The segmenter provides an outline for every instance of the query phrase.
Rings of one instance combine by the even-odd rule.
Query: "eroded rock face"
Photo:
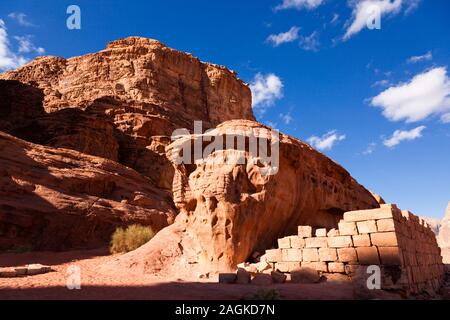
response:
[[[253,121],[250,89],[234,73],[221,66],[203,63],[193,56],[173,50],[154,40],[134,37],[111,42],[105,50],[93,54],[67,59],[52,57],[38,58],[20,69],[0,75],[0,92],[5,98],[0,104],[0,129],[31,143],[0,133],[0,227],[2,247],[31,242],[38,248],[59,249],[105,244],[115,226],[132,223],[150,224],[159,229],[171,223],[178,212],[175,223],[165,228],[147,244],[135,251],[120,257],[113,263],[147,272],[180,273],[181,269],[189,273],[232,270],[253,252],[269,248],[278,237],[295,233],[298,224],[332,228],[346,211],[378,207],[377,201],[340,166],[306,144],[285,135],[281,135],[279,171],[276,175],[263,175],[261,161],[249,152],[238,153],[246,161],[216,167],[206,162],[194,164],[175,164],[171,153],[179,141],[171,144],[170,136],[175,129],[184,128],[192,131],[195,119],[203,121],[203,129],[213,128],[222,134],[228,130],[254,130],[259,134],[267,128]],[[222,156],[225,150],[215,150],[205,160]],[[201,136],[187,136],[188,143]]]
[[[175,224],[166,230],[136,252],[123,256],[117,263],[127,267],[140,265],[160,252],[163,259],[156,268],[145,264],[143,268],[148,272],[157,272],[189,266],[197,272],[234,270],[237,264],[246,260],[255,251],[263,252],[264,249],[270,248],[279,236],[295,234],[298,225],[307,225],[331,228],[335,227],[345,211],[380,207],[378,203],[371,193],[355,181],[346,170],[308,145],[285,135],[280,136],[280,156],[278,173],[274,175],[263,175],[261,163],[249,152],[239,153],[246,159],[244,164],[235,163],[216,165],[208,161],[225,154],[231,158],[235,153],[219,149],[213,152],[207,160],[193,165],[176,164],[173,190],[175,203],[180,212]],[[268,129],[253,121],[229,121],[218,126],[215,131],[224,133],[230,131],[235,132],[253,129],[256,133],[262,129]],[[198,139],[200,136],[191,136],[175,142],[166,150],[173,161],[173,151],[186,141]]]
[[[151,186],[148,179],[142,176],[135,171],[110,160],[87,155],[76,151],[46,147],[30,143],[0,132],[0,250],[22,248],[60,250],[81,247],[97,247],[109,242],[110,233],[118,226],[135,223],[153,226],[156,231],[172,223],[176,214],[171,199],[170,193]]]
[[[0,79],[16,80],[41,91],[33,93],[41,96],[42,102],[37,101],[47,113],[62,113],[61,118],[69,115],[69,119],[82,118],[82,124],[74,125],[80,121],[74,121],[71,128],[70,120],[63,123],[70,128],[55,125],[61,119],[55,116],[42,126],[52,125],[57,134],[49,139],[34,140],[23,134],[21,138],[30,141],[61,147],[67,147],[90,154],[116,160],[150,178],[155,185],[162,188],[170,189],[173,176],[173,168],[164,156],[164,148],[170,141],[169,137],[175,129],[184,128],[191,130],[195,120],[203,121],[203,128],[211,128],[224,121],[232,119],[254,119],[251,107],[251,94],[249,88],[230,71],[224,67],[203,62],[189,54],[174,50],[155,40],[136,37],[132,37],[111,42],[104,51],[68,59],[56,57],[40,57],[16,71],[6,72],[0,75]],[[100,133],[99,140],[104,140],[108,150],[102,150],[96,142],[88,139],[95,139],[96,133]],[[79,132],[75,138],[64,139],[68,132]],[[27,106],[26,98],[15,103]],[[69,107],[77,110],[66,111]]]
[[[236,74],[221,66],[205,63],[189,54],[174,50],[155,40],[135,37],[110,42],[106,49],[97,53],[66,59],[55,57],[42,57],[17,70],[1,74],[0,79],[15,80],[41,88],[45,95],[44,105],[47,112],[73,107],[89,106],[94,100],[104,97],[115,97],[118,101],[129,102],[116,108],[134,107],[142,110],[141,115],[154,114],[156,109],[162,117],[172,123],[183,117],[191,125],[194,120],[210,121],[212,127],[229,119],[254,119],[251,108],[251,96],[249,88],[241,81],[236,78]],[[175,118],[167,118],[163,116],[174,112],[180,115]]]
[[[237,263],[245,261],[253,251],[261,251],[271,246],[276,238],[282,235],[295,233],[297,226],[303,224],[319,227],[331,228],[336,226],[344,211],[378,207],[378,202],[341,167],[306,144],[282,134],[280,144],[279,171],[273,175],[263,175],[258,160],[248,152],[244,152],[245,164],[236,164],[216,165],[209,159],[188,171],[185,165],[177,166],[174,182],[174,201],[178,208],[188,214],[187,228],[195,231],[196,242],[200,243],[201,251],[199,258],[201,264],[210,263],[213,269],[221,270],[235,267]],[[244,132],[252,128],[256,137],[263,126],[255,122],[247,121],[230,121],[218,126],[216,130],[224,135],[228,132]],[[224,153],[230,158],[230,150],[213,152],[210,157],[216,157],[218,153]],[[175,142],[169,148],[181,142]]]
[[[195,120],[202,120],[204,128],[211,128],[223,121],[238,118],[253,119],[250,90],[235,74],[224,67],[202,62],[191,55],[171,49],[156,40],[134,37],[111,42],[104,51],[73,58],[41,57],[16,70],[0,74],[0,130],[36,145],[31,146],[10,139],[3,142],[15,151],[5,156],[9,162],[15,154],[20,160],[25,151],[20,152],[19,148],[31,148],[37,157],[45,159],[54,152],[59,157],[49,160],[48,166],[56,166],[58,185],[44,162],[32,177],[23,176],[29,162],[19,161],[11,168],[5,167],[2,178],[9,183],[2,186],[1,193],[16,200],[0,199],[4,202],[0,210],[1,221],[0,250],[14,244],[27,246],[31,240],[34,248],[48,249],[103,245],[108,243],[111,232],[115,226],[139,222],[156,225],[158,230],[174,218],[174,209],[171,192],[174,168],[166,156],[165,148],[171,141],[170,136],[175,129],[184,128],[192,130]],[[134,169],[135,182],[123,185],[125,199],[119,199],[112,182],[121,177],[114,170],[125,170],[118,163]],[[89,173],[90,164],[85,155],[90,155],[114,161],[114,165],[99,176]],[[27,181],[26,197],[20,202],[18,196],[24,192],[21,184],[9,184],[16,179]],[[98,205],[104,193],[111,205]],[[19,222],[23,215],[28,222],[22,227]],[[71,149],[81,152],[73,154],[59,148]],[[142,190],[148,190],[142,196],[133,193]],[[132,201],[131,207],[120,201]],[[27,204],[39,201],[36,207]],[[53,148],[42,149],[37,144]],[[85,167],[87,176],[82,175]],[[78,183],[71,183],[73,177]],[[69,160],[64,158],[69,153]]]
[[[0,130],[15,136],[34,143],[55,147],[73,149],[88,154],[118,161],[119,157],[119,146],[115,137],[114,123],[100,112],[96,112],[92,106],[84,110],[75,108],[62,109],[51,113],[45,113],[43,106],[44,95],[41,89],[16,81],[0,80],[0,122]]]

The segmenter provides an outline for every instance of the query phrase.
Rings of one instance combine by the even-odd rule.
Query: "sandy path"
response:
[[[254,293],[262,287],[251,285],[222,285],[213,280],[199,280],[199,282],[188,282],[176,279],[172,281],[154,276],[147,276],[128,274],[115,275],[98,273],[98,267],[113,258],[108,255],[106,249],[99,250],[62,252],[58,253],[46,252],[42,253],[0,254],[0,266],[16,266],[31,263],[39,263],[51,265],[55,272],[33,276],[14,278],[0,278],[0,300],[7,299],[241,299],[246,295]],[[318,284],[282,284],[269,286],[279,290],[283,299],[353,299],[352,285],[348,283],[334,282],[325,282]],[[72,265],[80,266],[81,274],[81,290],[70,290],[66,288],[67,274],[67,268]]]

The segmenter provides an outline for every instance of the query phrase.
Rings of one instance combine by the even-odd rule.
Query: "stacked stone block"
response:
[[[0,278],[9,278],[16,277],[29,276],[41,274],[51,272],[52,268],[49,266],[47,266],[39,264],[29,264],[29,265],[17,267],[4,268],[0,268]]]
[[[399,289],[414,293],[429,289],[437,290],[441,285],[445,271],[440,252],[434,233],[423,220],[407,211],[401,211],[394,205],[383,205],[376,209],[346,212],[337,229],[328,230],[324,229],[315,229],[309,226],[298,226],[298,235],[285,237],[278,240],[278,249],[267,250],[262,259],[269,263],[273,269],[287,274],[304,267],[312,268],[323,273],[341,273],[351,275],[361,266],[378,265],[382,273],[382,289]]]

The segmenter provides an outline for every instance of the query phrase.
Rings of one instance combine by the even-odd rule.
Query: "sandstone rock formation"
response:
[[[192,129],[194,120],[202,120],[204,128],[210,128],[224,121],[234,119],[254,119],[251,107],[251,94],[249,89],[242,81],[237,79],[236,74],[221,66],[202,62],[191,55],[174,50],[155,40],[136,37],[132,37],[111,42],[105,50],[93,54],[67,59],[56,57],[40,57],[16,71],[6,72],[0,75],[0,79],[15,80],[41,90],[42,106],[46,112],[53,113],[63,110],[63,114],[52,116],[50,122],[55,126],[63,116],[73,120],[62,129],[56,125],[57,137],[65,141],[55,141],[54,135],[35,142],[39,143],[51,140],[53,145],[73,148],[86,153],[111,158],[118,157],[120,163],[130,167],[147,176],[159,187],[171,189],[173,171],[171,165],[165,158],[163,149],[171,140],[166,138],[176,129],[183,128]],[[110,134],[109,121],[114,124],[114,137],[118,146],[118,155]],[[13,104],[26,106],[28,94]],[[33,93],[35,108],[39,103],[39,93],[35,89]],[[99,141],[104,141],[109,150],[97,149]],[[59,137],[73,131],[77,132],[67,139]],[[66,108],[74,108],[84,110],[83,114]],[[77,117],[83,118],[83,124],[78,125]],[[99,139],[92,131],[101,131]],[[78,140],[82,140],[81,144],[73,143]],[[20,136],[30,141],[25,135]]]
[[[217,167],[207,163],[181,164],[173,162],[173,150],[182,143],[193,143],[206,135],[189,135],[171,144],[170,136],[175,129],[186,128],[192,132],[194,120],[202,120],[203,129],[215,128],[217,133],[253,130],[258,134],[267,128],[253,121],[250,89],[225,67],[201,62],[195,57],[169,48],[155,40],[133,37],[112,42],[104,51],[75,58],[42,57],[17,70],[0,74],[0,94],[5,98],[0,101],[0,130],[9,134],[2,133],[0,143],[0,195],[0,248],[33,243],[37,249],[58,249],[105,244],[115,226],[130,223],[150,224],[159,229],[171,223],[177,213],[176,222],[163,229],[147,244],[135,251],[122,256],[105,268],[121,266],[147,272],[180,272],[181,268],[195,272],[231,270],[255,251],[270,248],[278,237],[291,233],[300,224],[331,228],[336,226],[344,211],[379,207],[377,200],[340,166],[308,145],[285,135],[281,135],[279,172],[272,176],[263,176],[261,160],[248,152],[233,153],[244,157],[244,164],[233,163]],[[204,161],[226,154],[224,150],[215,150]]]
[[[107,159],[91,156],[73,150],[52,148],[29,143],[4,133],[0,132],[0,249],[24,247],[36,249],[48,249],[59,250],[80,247],[94,247],[108,243],[110,234],[116,226],[133,223],[152,225],[157,231],[173,222],[175,212],[169,192],[153,187],[146,178],[129,168]]]
[[[115,137],[113,121],[105,118],[101,113],[95,113],[92,106],[85,110],[74,108],[63,109],[50,113],[46,113],[43,106],[44,95],[41,89],[13,80],[0,80],[0,122],[0,130],[31,142],[55,147],[73,149],[88,154],[118,161],[119,157],[119,146]]]
[[[0,130],[27,141],[51,147],[71,149],[87,154],[112,160],[134,169],[142,175],[137,180],[143,184],[140,188],[156,190],[169,200],[159,207],[169,219],[173,218],[171,191],[174,169],[165,154],[165,146],[169,144],[172,131],[179,128],[192,129],[194,120],[202,120],[204,128],[212,127],[223,121],[236,118],[253,119],[250,90],[235,74],[224,67],[201,62],[191,55],[168,48],[156,40],[133,37],[113,42],[101,52],[68,59],[53,57],[41,57],[16,70],[0,74],[0,125]],[[115,219],[115,223],[84,236],[84,230],[79,229],[77,239],[58,242],[58,237],[51,241],[43,240],[32,244],[37,248],[54,250],[56,245],[67,248],[80,245],[79,240],[90,246],[107,241],[111,230],[120,220]],[[30,226],[31,230],[20,229],[23,234],[30,233],[28,239],[5,240],[3,248],[8,247],[13,243],[27,244],[40,233],[55,234],[66,232],[64,228],[57,232],[51,228],[46,229],[46,225],[53,225],[51,217],[55,210],[50,210],[59,200],[61,190],[57,189],[56,195],[49,198],[44,196],[49,202],[49,208],[36,210],[49,210],[45,216],[49,223]],[[92,194],[86,191],[90,178],[98,181],[101,177],[81,177],[78,186],[71,185],[71,191],[87,198]],[[150,218],[137,217],[132,219],[133,211],[146,212],[146,208],[124,209],[120,211],[128,217],[127,222],[149,222]],[[4,208],[0,214],[16,215],[23,210],[24,203],[9,202],[14,210]],[[1,228],[7,235],[18,227],[2,220]],[[13,187],[2,190],[7,194],[22,193],[20,185]],[[39,185],[48,187],[44,170],[36,175],[41,175]],[[40,198],[41,194],[32,187],[30,192]],[[87,165],[82,161],[72,165],[76,167]],[[89,211],[78,211],[78,219],[83,219],[82,214]],[[115,175],[114,170],[105,175]],[[107,176],[106,180],[117,179]],[[144,203],[154,201],[145,199]],[[159,202],[159,195],[154,199]]]
[[[66,59],[55,57],[42,57],[15,71],[5,72],[0,78],[8,80],[17,80],[37,87],[43,90],[45,96],[44,105],[46,111],[51,112],[70,107],[86,107],[99,98],[112,97],[124,103],[116,109],[121,109],[119,114],[123,115],[130,112],[142,114],[142,123],[140,128],[134,128],[136,132],[147,129],[151,131],[150,119],[144,119],[151,114],[159,114],[162,121],[169,122],[169,126],[178,125],[183,122],[190,126],[195,119],[209,122],[213,126],[230,119],[254,119],[251,108],[251,96],[249,88],[241,81],[236,78],[236,74],[221,66],[202,62],[191,55],[174,50],[155,40],[135,37],[110,42],[106,49],[97,53]]]
[[[174,181],[174,201],[180,212],[175,224],[163,230],[150,242],[139,249],[120,258],[113,265],[128,268],[132,266],[146,272],[174,271],[189,265],[192,269],[191,274],[214,271],[227,271],[234,270],[237,264],[244,261],[255,251],[262,252],[273,245],[277,238],[295,232],[297,225],[302,224],[331,228],[335,227],[345,211],[380,207],[370,193],[355,181],[345,169],[304,143],[285,135],[280,136],[280,152],[279,171],[276,175],[266,176],[261,174],[261,166],[249,152],[244,152],[245,164],[237,164],[217,165],[207,160],[193,165],[175,164],[176,171]],[[238,135],[252,129],[256,136],[263,129],[270,129],[252,121],[236,120],[223,123],[211,134],[222,135],[233,131]],[[178,146],[203,137],[198,135],[192,135],[174,142],[167,149],[169,156],[173,161],[173,151]],[[229,150],[217,150],[209,156],[213,158],[225,152],[228,157],[234,153]],[[154,261],[154,265],[147,262]]]

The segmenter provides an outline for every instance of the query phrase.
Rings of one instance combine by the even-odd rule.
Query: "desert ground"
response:
[[[365,278],[358,285],[358,265],[366,277],[365,267],[378,266],[386,289],[399,291],[374,293],[370,299],[400,299],[411,293],[421,299],[441,299],[448,296],[448,282],[444,283],[445,271],[440,248],[448,248],[450,207],[442,223],[434,221],[433,230],[424,219],[391,203],[364,187],[342,166],[311,145],[256,121],[253,111],[251,89],[236,73],[223,66],[201,61],[190,54],[174,50],[157,40],[140,37],[130,37],[109,42],[100,52],[65,59],[52,56],[40,57],[17,69],[0,73],[0,227],[0,253],[0,267],[9,268],[39,263],[50,267],[52,271],[32,276],[27,270],[21,276],[10,270],[0,273],[0,299],[247,299],[263,288],[277,290],[282,299],[360,299],[361,285],[366,286]],[[115,231],[137,224],[151,229],[152,237],[122,254],[110,255],[107,247]],[[79,267],[81,288],[70,290],[67,286],[71,266]],[[253,145],[243,151],[235,140],[269,146],[272,160]],[[232,136],[232,149],[207,144],[214,135],[216,141]],[[234,283],[220,283],[218,273],[228,273]],[[299,281],[312,272],[316,281]],[[208,133],[195,130],[199,120]],[[74,248],[104,248],[78,251]],[[195,154],[203,154],[201,162]],[[242,274],[245,281],[237,281]]]
[[[262,286],[233,284],[227,285],[217,283],[217,278],[207,279],[200,279],[195,282],[185,281],[181,279],[162,279],[155,276],[143,276],[128,274],[119,276],[99,273],[97,267],[113,258],[106,249],[102,249],[53,253],[55,252],[12,253],[0,254],[0,267],[13,266],[18,266],[33,262],[50,265],[54,271],[44,274],[26,277],[4,278],[0,279],[0,300],[17,299],[170,299],[191,300],[242,299],[256,292]],[[273,288],[279,291],[282,299],[353,299],[353,288],[351,282],[327,281],[317,284],[276,284],[263,288]],[[81,290],[70,290],[66,287],[67,275],[66,270],[71,265],[78,265],[81,269]]]

